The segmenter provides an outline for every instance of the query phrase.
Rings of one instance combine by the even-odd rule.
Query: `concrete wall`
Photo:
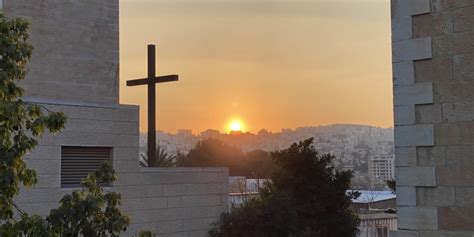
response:
[[[433,236],[448,236],[465,237],[474,235],[474,153],[474,1],[468,0],[392,0],[392,31],[395,120],[395,131],[398,220],[398,231],[392,234],[397,237],[404,236],[416,237]]]
[[[22,189],[17,201],[27,212],[44,215],[57,206],[61,196],[73,190],[61,188],[61,146],[100,146],[113,148],[113,162],[118,175],[118,181],[110,190],[122,193],[123,209],[131,216],[132,223],[125,236],[129,236],[141,229],[149,229],[161,236],[205,236],[212,222],[217,220],[221,213],[228,210],[228,168],[140,168],[138,160],[139,132],[138,127],[138,106],[118,105],[118,65],[119,61],[118,22],[118,0],[4,0],[4,13],[9,17],[23,17],[31,20],[31,42],[35,47],[29,73],[22,85],[26,90],[25,100],[45,105],[51,110],[65,112],[69,118],[65,129],[56,135],[47,135],[42,138],[37,149],[27,155],[27,165],[37,170],[39,182],[33,189]]]

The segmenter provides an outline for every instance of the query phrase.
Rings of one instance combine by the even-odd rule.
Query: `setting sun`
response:
[[[243,122],[239,120],[233,120],[229,123],[228,127],[230,132],[242,131],[244,127]]]

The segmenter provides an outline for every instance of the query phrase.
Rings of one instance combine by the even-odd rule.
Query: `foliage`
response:
[[[137,237],[155,237],[156,235],[152,232],[148,230],[144,231],[140,231],[137,235],[134,236]]]
[[[175,157],[176,157],[176,165],[177,167],[181,167],[185,166],[186,162],[186,159],[187,155],[185,153],[178,151]]]
[[[60,236],[65,237],[88,236],[92,237],[107,236],[118,237],[121,232],[125,230],[130,221],[128,217],[121,212],[118,207],[121,203],[119,194],[115,192],[106,192],[105,194],[101,184],[112,184],[116,179],[115,172],[110,162],[106,162],[97,170],[90,174],[82,182],[83,190],[74,190],[71,194],[67,194],[61,199],[59,208],[52,210],[46,219],[51,226],[52,231]]]
[[[7,220],[13,218],[15,205],[13,200],[19,193],[19,187],[22,185],[29,187],[33,185],[37,182],[37,177],[35,171],[27,168],[23,158],[25,154],[33,149],[37,146],[37,142],[35,138],[41,137],[46,130],[52,133],[57,132],[64,127],[66,120],[65,114],[58,112],[43,113],[47,109],[35,104],[29,104],[21,100],[24,90],[15,84],[24,79],[27,72],[27,64],[32,52],[32,46],[26,42],[29,38],[28,31],[29,22],[21,19],[8,20],[0,13],[0,157],[1,161],[0,166],[0,220]]]
[[[66,194],[60,201],[60,206],[56,209],[51,210],[48,216],[44,219],[38,216],[28,216],[24,211],[19,221],[11,220],[6,221],[4,225],[0,226],[0,236],[11,237],[22,236],[75,237],[81,236],[96,237],[107,237],[105,236],[117,237],[126,229],[130,221],[128,217],[121,212],[118,208],[120,204],[120,194],[113,192],[105,192],[100,184],[109,183],[113,183],[116,179],[115,173],[110,162],[105,162],[100,169],[88,175],[82,182],[82,189],[78,190],[74,190],[71,194]]]
[[[390,190],[392,190],[393,193],[397,192],[396,191],[396,182],[393,178],[392,180],[388,180],[384,181],[386,182],[386,184]]]
[[[221,219],[209,233],[210,236],[217,237],[247,236],[251,237],[256,236],[264,237],[268,236],[277,237],[296,236],[294,237],[311,236],[320,237],[343,236],[348,237],[357,236],[357,228],[359,220],[350,207],[351,199],[356,197],[360,194],[356,192],[348,192],[352,175],[352,171],[336,171],[331,164],[334,157],[328,154],[320,154],[314,150],[312,138],[298,143],[293,144],[290,148],[272,153],[272,159],[275,165],[275,170],[272,175],[271,179],[261,191],[261,196],[251,200],[239,207],[234,208],[230,213],[223,213]]]
[[[164,149],[158,146],[156,152],[156,158],[154,163],[151,167],[175,167],[177,162],[177,157],[174,156],[170,154]],[[148,158],[146,154],[141,153],[140,165],[143,167],[148,167]]]
[[[226,144],[219,140],[213,139],[213,138],[200,141],[196,145],[186,156],[181,156],[178,160],[178,166],[197,167],[229,167],[229,172],[231,176],[245,176],[249,178],[268,178],[273,170],[273,165],[269,153],[259,150],[248,152],[246,153],[235,147]]]
[[[193,167],[197,166],[206,167],[217,167],[226,166],[228,167],[235,166],[235,163],[242,159],[243,155],[242,151],[238,148],[226,145],[222,141],[210,138],[198,142],[194,148],[190,150],[184,162],[184,166],[189,166]]]

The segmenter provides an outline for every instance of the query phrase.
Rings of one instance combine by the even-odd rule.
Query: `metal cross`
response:
[[[127,86],[132,86],[147,85],[148,89],[148,140],[147,145],[148,167],[153,167],[155,163],[156,157],[156,92],[156,84],[161,83],[176,81],[178,81],[179,77],[178,75],[172,75],[160,76],[156,77],[156,66],[155,45],[148,45],[148,76],[147,78],[131,80],[127,81]]]

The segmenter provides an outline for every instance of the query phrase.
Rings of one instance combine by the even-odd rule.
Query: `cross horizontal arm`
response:
[[[151,82],[152,84],[163,83],[167,82],[178,81],[179,80],[179,76],[177,75],[165,75],[167,76],[162,76],[151,78],[147,78],[131,80],[127,81],[127,86],[131,86],[146,85],[150,83]]]

